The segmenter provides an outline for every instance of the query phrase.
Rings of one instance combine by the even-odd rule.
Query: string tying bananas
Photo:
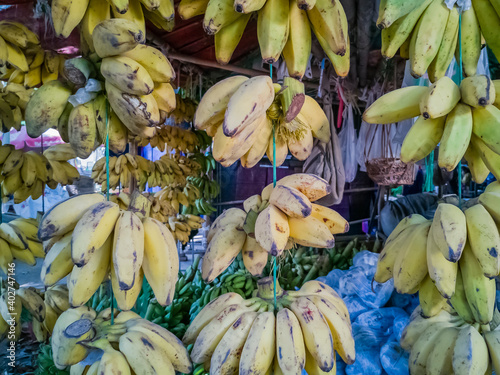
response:
[[[221,64],[228,64],[238,44],[253,13],[257,13],[257,33],[262,59],[267,63],[271,64],[277,61],[282,54],[290,75],[295,78],[302,79],[308,64],[311,51],[312,37],[311,33],[312,29],[325,53],[332,63],[338,75],[345,77],[348,73],[350,60],[347,18],[341,3],[321,0],[311,1],[295,0],[291,1],[281,0],[256,1],[238,0],[231,1],[225,0],[197,1],[193,0],[181,0],[178,7],[178,12],[182,19],[189,19],[197,15],[205,14],[203,24],[206,34],[215,35],[215,51],[217,61]]]
[[[463,320],[471,324],[477,323],[483,325],[489,324],[493,320],[496,296],[495,277],[500,273],[500,264],[497,250],[500,245],[500,236],[497,228],[499,221],[498,209],[500,185],[496,181],[480,197],[478,203],[462,211],[453,204],[440,203],[432,220],[427,220],[419,215],[412,215],[402,220],[388,238],[379,260],[374,278],[378,282],[385,282],[393,277],[396,290],[401,293],[415,293],[418,289],[422,314],[427,317],[437,315],[450,304]]]
[[[207,282],[211,282],[227,268],[241,251],[246,268],[253,275],[261,275],[264,268],[267,264],[268,255],[280,256],[285,249],[291,249],[295,244],[320,248],[331,248],[334,244],[333,234],[346,232],[349,228],[347,221],[336,212],[328,208],[310,203],[328,194],[330,187],[326,181],[316,176],[308,174],[294,174],[278,181],[275,189],[270,183],[261,194],[250,197],[243,203],[245,211],[237,208],[228,209],[214,221],[207,235],[208,246],[202,264],[202,277]]]
[[[259,280],[257,296],[251,299],[246,300],[237,293],[226,293],[211,302],[203,308],[190,325],[183,338],[185,345],[193,344],[191,359],[194,363],[205,364],[205,370],[212,374],[227,372],[239,372],[240,374],[265,373],[270,369],[275,373],[291,373],[300,374],[305,369],[308,373],[335,372],[336,351],[346,363],[351,364],[355,361],[354,340],[352,336],[349,315],[343,301],[333,289],[317,281],[310,281],[297,291],[283,291],[277,284],[276,288],[278,311],[275,317],[273,302],[273,281],[271,277]]]
[[[405,329],[401,338],[401,347],[410,353],[409,366],[410,373],[434,374],[443,375],[452,373],[459,374],[478,374],[489,373],[492,369],[496,372],[500,370],[498,359],[500,330],[498,330],[499,315],[496,309],[495,314],[498,320],[490,325],[483,326],[467,323],[451,309],[450,311],[443,310],[431,318],[423,318],[421,309],[417,307],[411,315],[409,324]]]
[[[443,0],[421,0],[409,2],[397,0],[387,0],[380,3],[379,14],[377,26],[382,29],[382,55],[387,58],[392,58],[399,49],[401,57],[410,60],[411,74],[416,77],[423,76],[427,71],[430,81],[434,82],[445,76],[454,55],[457,61],[461,58],[465,76],[475,76],[482,47],[482,36],[495,55],[500,57],[500,45],[498,37],[492,30],[500,25],[500,6],[496,0],[473,0],[469,8],[461,12],[459,8],[453,4],[449,9]],[[459,21],[461,21],[461,46],[459,39]]]
[[[77,308],[69,309],[60,316],[56,324],[52,338],[52,348],[54,362],[57,368],[64,369],[70,366],[70,372],[109,374],[116,372],[140,374],[146,368],[156,373],[173,374],[177,372],[188,373],[192,370],[188,352],[177,337],[159,325],[148,321],[131,311],[119,312],[115,310],[114,324],[111,324],[111,309],[106,309],[98,314],[91,308],[83,306]],[[85,365],[79,363],[98,350],[105,352],[100,359],[91,364]]]
[[[128,211],[120,210],[119,205],[113,202],[106,202],[101,194],[89,194],[71,198],[56,205],[43,216],[38,232],[39,238],[43,240],[47,255],[43,265],[41,277],[45,285],[52,285],[68,275],[69,301],[72,306],[82,306],[92,297],[103,281],[110,276],[113,290],[119,309],[129,310],[134,306],[145,276],[153,290],[158,302],[163,306],[171,304],[177,278],[179,263],[175,239],[169,229],[162,223],[150,217],[150,205],[148,200],[140,194],[132,195]]]
[[[330,125],[325,113],[315,100],[305,95],[303,84],[288,77],[285,81],[285,86],[274,84],[269,76],[258,76],[249,79],[243,76],[233,76],[217,83],[206,92],[199,104],[195,115],[194,124],[197,129],[205,130],[207,134],[214,137],[213,157],[224,166],[228,167],[240,159],[243,167],[250,168],[256,165],[265,154],[279,166],[283,163],[289,151],[299,160],[305,160],[311,154],[314,136],[324,142],[330,142]],[[273,127],[276,139],[276,153],[273,149]]]
[[[472,76],[464,79],[459,87],[448,77],[442,78],[429,87],[412,86],[396,90],[381,97],[368,108],[363,115],[363,119],[369,123],[388,124],[419,116],[404,140],[401,151],[401,160],[406,163],[415,162],[424,158],[439,144],[439,166],[452,172],[463,157],[468,161],[474,181],[482,184],[490,172],[500,179],[500,149],[497,144],[500,136],[497,130],[500,123],[500,105],[496,98],[496,87],[500,87],[499,83],[491,80],[486,76]]]

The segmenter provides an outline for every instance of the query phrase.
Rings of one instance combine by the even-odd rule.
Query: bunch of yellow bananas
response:
[[[21,293],[21,298],[27,300],[26,304],[23,300],[23,307],[26,307],[32,316],[32,330],[38,342],[46,342],[48,337],[51,335],[58,317],[65,311],[70,308],[68,288],[64,285],[58,284],[47,288],[45,292],[36,290],[29,288]],[[39,320],[42,316],[43,311],[43,319]]]
[[[52,146],[44,151],[43,156],[32,151],[25,152],[22,150],[16,150],[13,145],[6,145],[0,145],[0,177],[2,190],[2,194],[6,197],[13,194],[15,204],[25,201],[30,196],[34,199],[38,199],[43,193],[46,184],[54,190],[58,184],[65,185],[72,184],[74,180],[80,177],[78,170],[67,161],[76,158],[75,154],[70,145],[63,144]]]
[[[310,174],[294,174],[279,180],[274,189],[271,183],[258,195],[250,196],[244,203],[244,211],[237,208],[228,209],[214,221],[207,235],[208,246],[202,264],[202,276],[205,281],[211,282],[228,268],[241,250],[245,267],[254,275],[260,275],[267,263],[268,255],[280,256],[285,249],[290,249],[296,244],[321,248],[331,248],[334,244],[334,234],[343,233],[349,230],[349,223],[335,211],[323,206],[311,203],[328,194],[331,188],[325,180]]]
[[[177,105],[173,111],[169,114],[168,118],[173,120],[175,124],[192,123],[194,116],[198,103],[191,99],[187,97],[183,98],[179,93],[176,96],[176,101]]]
[[[1,131],[5,133],[9,132],[11,128],[20,131],[22,125],[22,121],[24,121],[24,113],[30,97],[34,90],[32,89],[27,89],[21,84],[10,82],[0,89],[0,119]]]
[[[405,58],[410,60],[412,76],[419,77],[428,72],[429,79],[434,82],[445,76],[447,70],[454,56],[458,59],[461,52],[464,72],[468,76],[475,76],[482,47],[482,36],[497,57],[500,57],[500,39],[495,31],[500,25],[500,3],[495,0],[473,0],[469,8],[461,13],[461,46],[459,46],[459,29],[460,9],[453,3],[450,9],[443,0],[417,0],[413,1],[399,0],[385,0],[380,2],[379,15],[377,22],[377,26],[382,29],[382,56],[392,58],[399,49],[401,57]]]
[[[368,108],[362,116],[367,123],[388,124],[420,116],[406,136],[401,149],[401,161],[406,162],[413,162],[423,159],[439,144],[439,166],[450,171],[454,169],[463,157],[467,160],[474,180],[478,183],[483,183],[490,171],[500,179],[500,132],[500,100],[496,97],[497,87],[500,91],[500,81],[492,81],[486,76],[472,76],[464,79],[459,87],[448,77],[442,78],[429,87],[412,86],[393,91],[381,97]]]
[[[68,293],[66,286],[62,285],[58,285],[49,288],[44,292],[31,287],[24,287],[18,288],[10,286],[15,290],[13,299],[8,297],[7,288],[2,288],[2,296],[0,296],[0,338],[8,337],[10,341],[16,341],[19,339],[21,332],[20,316],[23,309],[27,310],[32,318],[32,330],[36,338],[40,342],[45,342],[51,333],[59,315],[69,308]],[[6,322],[11,320],[11,316],[15,316],[16,323],[14,327],[14,340],[11,339],[9,330],[11,325]],[[17,316],[13,315],[17,312]]]
[[[11,263],[16,259],[32,266],[36,264],[36,258],[44,258],[45,256],[41,243],[37,236],[38,226],[38,221],[35,219],[29,219],[19,218],[6,223],[0,224],[0,268],[7,276],[10,262]]]
[[[489,186],[479,198],[479,202],[463,211],[452,204],[440,203],[432,220],[428,220],[419,215],[412,215],[402,220],[388,238],[379,260],[374,278],[378,282],[385,282],[393,277],[397,292],[413,294],[418,290],[422,314],[427,317],[437,315],[450,304],[465,322],[486,325],[492,321],[496,304],[496,289],[495,278],[500,272],[500,259],[498,252],[500,245],[500,236],[497,228],[500,223],[499,205],[500,201],[500,183],[496,182]]]
[[[98,0],[84,0],[80,1],[64,0],[54,0],[51,5],[51,19],[55,30],[56,36],[66,38],[70,35],[73,30],[78,26],[80,31],[81,46],[84,53],[95,52],[94,42],[92,38],[92,34],[95,27],[99,22],[110,19],[111,17],[128,20],[136,24],[144,36],[146,32],[146,18],[157,27],[169,31],[173,30],[174,22],[174,5],[172,0],[111,0],[107,2]]]
[[[146,183],[150,187],[177,185],[185,186],[187,177],[197,175],[200,168],[199,164],[188,157],[181,155],[164,155],[159,159],[153,162],[138,155],[132,155],[128,153],[115,157],[110,157],[109,162],[109,188],[116,189],[120,183],[122,187],[128,187],[132,177],[135,178],[136,183],[141,191],[145,189]],[[103,157],[94,164],[91,176],[97,183],[102,184],[103,191],[106,190],[107,176],[106,157]]]
[[[314,136],[324,142],[330,142],[330,124],[320,105],[311,97],[304,95],[301,83],[288,76],[284,86],[274,84],[269,76],[258,76],[249,79],[243,76],[233,76],[217,83],[206,92],[199,104],[194,119],[196,129],[205,130],[209,136],[214,136],[213,157],[224,166],[230,166],[240,158],[243,167],[250,168],[256,165],[266,153],[270,160],[275,159],[278,166],[283,163],[289,151],[300,160],[305,160],[311,154]],[[273,151],[273,128],[276,140],[276,156]]]
[[[196,133],[188,129],[184,129],[174,126],[163,126],[157,128],[156,133],[153,137],[149,139],[138,137],[134,138],[138,141],[138,145],[143,147],[149,144],[153,147],[155,147],[160,151],[170,150],[175,149],[187,153],[192,153],[198,150],[200,145],[200,141]]]
[[[299,291],[284,291],[278,284],[274,290],[272,277],[267,277],[258,281],[258,289],[256,297],[246,300],[237,293],[226,293],[211,302],[200,311],[187,330],[183,338],[184,345],[193,344],[191,359],[194,363],[205,363],[205,370],[211,374],[234,373],[245,374],[264,373],[285,374],[301,374],[304,370],[309,374],[335,373],[337,352],[345,363],[352,364],[356,356],[349,313],[344,302],[332,288],[318,281],[307,281]],[[276,316],[274,310],[274,291],[276,291],[278,310]]]
[[[159,215],[166,216],[172,216],[178,214],[180,205],[187,207],[194,205],[196,200],[200,198],[200,193],[196,186],[188,182],[183,185],[174,185],[172,184],[168,185],[150,197],[152,204],[152,212]],[[160,221],[166,222],[164,219]]]
[[[188,214],[186,215],[176,215],[168,217],[167,221],[172,233],[176,240],[184,244],[187,244],[192,231],[196,230],[201,228],[205,220],[198,216]]]
[[[40,46],[40,42],[37,35],[31,31],[28,27],[21,23],[8,20],[0,21],[0,80],[2,80],[23,85],[27,88],[35,87],[42,83],[48,82],[52,80],[57,80],[62,71],[65,59],[64,56],[52,51],[44,51]]]
[[[500,313],[495,309],[496,320],[488,325],[471,324],[464,322],[451,307],[447,310],[443,310],[431,318],[423,318],[421,308],[415,309],[410,318],[410,322],[403,332],[400,344],[402,348],[410,353],[409,362],[409,369],[411,374],[436,374],[440,375],[451,374],[489,374],[493,368],[497,373],[500,369],[499,363],[500,346],[500,332],[498,328],[500,321]]]
[[[54,329],[51,343],[54,363],[59,370],[69,368],[71,374],[139,374],[147,372],[159,374],[191,373],[192,366],[187,349],[175,335],[162,327],[145,319],[131,311],[122,311],[114,310],[114,317],[110,308],[105,309],[98,314],[92,309],[86,306],[66,310],[59,318]],[[94,355],[99,353],[103,355]]]
[[[145,35],[134,22],[124,19],[109,19],[96,24],[93,30],[92,36],[97,54],[92,59],[76,58],[68,60],[64,65],[65,74],[71,85],[58,81],[48,82],[35,92],[27,105],[25,116],[28,136],[37,137],[51,127],[57,128],[64,140],[72,145],[78,157],[87,158],[100,145],[105,143],[109,128],[109,139],[110,149],[116,153],[124,153],[129,134],[148,138],[154,136],[161,112],[170,113],[175,107],[175,94],[169,82],[175,75],[171,65],[164,55],[153,47],[144,45]],[[84,87],[90,78],[98,77],[97,66],[105,80],[103,84],[105,92],[94,93],[90,101],[74,107],[67,101],[73,92],[72,88]]]
[[[164,306],[172,302],[179,269],[179,262],[175,238],[164,224],[150,217],[150,202],[140,194],[134,194],[130,199],[128,210],[121,210],[117,203],[104,201],[104,196],[97,194],[75,196],[55,206],[42,217],[37,236],[43,240],[47,255],[42,272],[42,279],[46,285],[51,285],[68,275],[69,301],[72,306],[82,306],[91,298],[103,281],[110,276],[114,295],[120,309],[129,310],[134,306],[145,276],[152,288],[158,303]]]
[[[217,61],[222,64],[227,64],[231,59],[233,53],[241,39],[247,24],[253,12],[257,12],[257,32],[262,58],[267,63],[274,63],[283,54],[290,76],[301,80],[307,67],[311,51],[311,28],[339,76],[347,76],[349,69],[350,56],[347,19],[341,1],[317,0],[233,0],[181,0],[178,7],[179,16],[184,19],[188,19],[197,15],[204,14],[204,20],[203,24],[206,34],[215,35],[215,49]]]

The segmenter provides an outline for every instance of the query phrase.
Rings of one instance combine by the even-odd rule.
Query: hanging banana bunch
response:
[[[363,114],[364,121],[375,124],[388,124],[419,116],[405,138],[401,150],[401,160],[406,163],[420,161],[439,145],[438,166],[453,171],[464,156],[467,161],[473,178],[476,183],[483,183],[490,172],[498,179],[500,175],[500,102],[496,97],[496,93],[500,88],[500,80],[490,80],[488,76],[478,75],[465,78],[458,87],[448,76],[442,78],[429,87],[414,86],[398,89],[383,96],[373,103]]]
[[[228,64],[238,44],[253,13],[257,15],[257,32],[262,58],[265,62],[271,64],[277,61],[282,55],[286,63],[290,76],[301,80],[308,65],[311,49],[312,29],[325,53],[331,61],[338,75],[343,77],[348,74],[350,57],[346,14],[340,1],[318,0],[258,0],[254,1],[244,0],[213,0],[205,1],[181,0],[178,7],[178,11],[181,18],[188,19],[198,15],[204,14],[204,20],[203,25],[206,33],[215,36],[215,49],[217,61],[222,64]]]
[[[194,124],[197,129],[205,130],[209,136],[214,137],[213,158],[227,168],[239,159],[245,168],[250,168],[256,165],[265,154],[279,166],[283,163],[289,152],[299,160],[305,160],[311,154],[314,136],[323,142],[330,142],[330,124],[320,105],[312,98],[304,94],[304,86],[300,81],[286,76],[283,86],[273,83],[269,76],[259,76],[249,79],[243,76],[233,76],[217,83],[209,89],[203,97],[195,114]],[[277,145],[273,148],[273,136]]]
[[[144,45],[145,35],[138,25],[127,19],[109,19],[98,23],[91,34],[96,55],[89,59],[83,57],[67,60],[64,65],[64,72],[68,82],[56,80],[42,85],[32,96],[26,107],[25,117],[28,136],[37,137],[50,128],[57,128],[63,140],[71,144],[78,157],[85,159],[98,147],[105,142],[109,127],[109,146],[111,151],[118,154],[124,153],[128,142],[129,135],[147,138],[153,137],[161,118],[165,118],[175,107],[175,94],[170,82],[174,78],[175,74],[167,58],[156,48]],[[111,39],[118,43],[110,43]]]
[[[427,72],[431,82],[435,82],[444,76],[454,56],[463,63],[463,71],[466,76],[474,76],[477,71],[477,67],[482,47],[482,36],[495,55],[500,58],[500,38],[496,31],[500,25],[500,3],[495,0],[473,0],[469,8],[461,9],[455,5],[448,7],[443,0],[422,0],[408,1],[382,0],[380,4],[377,26],[382,29],[382,55],[387,58],[393,58],[399,49],[400,56],[410,60],[411,73],[415,77],[421,77]],[[459,26],[461,14],[461,45],[459,41]]]

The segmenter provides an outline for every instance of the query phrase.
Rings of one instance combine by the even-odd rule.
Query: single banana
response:
[[[500,271],[500,263],[498,254],[500,247],[500,236],[494,220],[485,208],[480,203],[465,210],[465,216],[467,223],[468,242],[473,253],[480,265],[486,277],[496,277]]]
[[[110,263],[113,240],[112,236],[109,236],[102,246],[98,247],[83,266],[74,265],[74,266],[68,281],[69,297],[69,301],[72,306],[82,306],[93,296],[107,275]]]
[[[100,202],[89,208],[83,215],[76,225],[73,231],[72,242],[72,257],[74,264],[81,267],[90,261],[94,252],[104,244],[114,229],[119,213],[119,209],[118,205],[112,202]]]
[[[289,175],[277,181],[276,185],[283,185],[291,188],[295,188],[306,196],[309,201],[313,202],[331,193],[331,187],[329,183],[324,179],[320,177],[313,174],[303,173],[297,173],[295,174]],[[269,199],[264,197],[264,192],[262,195],[264,201]]]
[[[474,317],[476,321],[482,324],[487,324],[492,320],[495,304],[495,280],[484,276],[480,265],[467,243],[461,258],[460,257],[459,265],[466,297]]]
[[[121,53],[121,55],[132,59],[144,67],[148,72],[153,81],[159,83],[172,81],[175,77],[175,71],[167,58],[161,51],[153,47],[141,44],[128,51]]]
[[[270,205],[259,213],[255,225],[255,237],[260,246],[270,253],[275,256],[279,255],[286,247],[290,233],[290,229],[287,216],[280,210],[272,205]]]
[[[464,71],[466,76],[474,76],[477,71],[477,67],[481,52],[481,29],[472,3],[470,8],[462,12],[461,17],[461,39],[462,61]]]
[[[51,5],[51,17],[56,35],[57,37],[68,38],[72,31],[81,21],[89,4],[89,0],[85,0],[81,1],[77,0],[55,0]]]
[[[215,51],[216,59],[219,64],[225,65],[229,63],[234,52],[242,37],[251,15],[247,14],[239,17],[231,23],[222,27],[214,36]]]
[[[306,350],[304,342],[304,338],[299,320],[293,312],[287,308],[283,308],[277,313],[276,320],[276,353],[280,353],[276,356],[274,372],[276,374],[276,366],[279,362],[280,373],[300,375],[305,367],[306,357]]]
[[[152,93],[154,88],[154,84],[152,79],[147,70],[140,64],[131,58],[124,56],[117,56],[113,57],[107,57],[102,60],[100,71],[104,78],[123,92],[135,95],[147,95]]]
[[[419,20],[413,31],[410,44],[410,58],[411,72],[414,77],[419,77],[425,74],[427,69],[437,54],[443,38],[450,12],[447,6],[441,0],[433,0],[425,10]]]
[[[377,124],[386,124],[395,123],[403,120],[412,118],[420,115],[420,100],[429,93],[429,88],[420,86],[409,86],[407,87],[392,91],[377,99],[363,114],[363,120],[368,123]]]
[[[98,56],[102,58],[121,54],[129,51],[133,49],[139,44],[144,44],[145,40],[145,36],[141,29],[134,22],[124,19],[115,19],[105,20],[96,25],[92,34],[93,42],[95,50]]]
[[[381,0],[379,8],[379,15],[376,24],[380,29],[384,29],[390,27],[395,21],[408,14],[417,8],[426,1],[422,0],[415,1],[410,3],[402,0]]]
[[[68,134],[70,143],[74,150],[77,156],[84,159],[88,158],[96,146],[97,128],[94,113],[94,108],[93,101],[74,107],[70,114],[68,121]]]
[[[432,279],[428,275],[421,283],[418,291],[420,306],[422,310],[422,315],[425,317],[429,317],[433,316],[437,314],[445,307],[447,303],[447,299],[442,296],[440,292],[436,287]]]
[[[440,146],[438,159],[438,163],[440,167],[450,171],[454,170],[463,157],[469,145],[472,133],[473,123],[472,112],[470,106],[460,103],[458,103],[452,111],[447,115],[443,134],[440,141]]]
[[[432,152],[440,142],[444,131],[446,116],[426,119],[424,116],[420,116],[410,129],[410,130],[405,137],[401,150],[401,160],[405,163],[414,163],[424,158]]]
[[[489,77],[485,75],[477,75],[475,76],[467,77],[461,82],[460,87],[462,102],[474,108],[483,107],[494,103],[496,95],[495,87]]]
[[[474,315],[467,299],[463,282],[462,273],[459,267],[457,271],[456,278],[455,293],[451,296],[450,300],[450,304],[462,319],[466,322],[472,324],[475,320]]]
[[[263,61],[269,64],[276,62],[279,58],[288,39],[289,33],[289,0],[267,0],[262,8],[258,11],[257,28],[257,35]]]
[[[484,374],[488,368],[489,361],[488,348],[484,339],[474,326],[470,325],[458,331],[459,332],[456,341],[452,361],[454,374]]]
[[[443,255],[434,238],[434,232],[435,228],[432,224],[427,241],[427,265],[430,279],[434,281],[436,287],[444,298],[451,298],[455,291],[456,280],[458,268],[458,264],[448,261]]]
[[[323,39],[335,55],[343,56],[346,54],[348,42],[348,27],[346,14],[340,1],[333,2],[325,0],[317,0],[314,7],[308,10],[307,13],[310,23],[315,35]]]
[[[428,356],[426,366],[426,372],[430,375],[436,375],[448,373],[453,373],[453,355],[458,335],[460,330],[455,327],[449,327],[440,331],[440,335],[435,341],[434,346],[431,352]]]
[[[142,266],[146,277],[153,290],[158,303],[163,306],[168,305],[172,302],[175,290],[175,283],[179,268],[179,263],[176,243],[171,233],[163,223],[151,218],[146,218],[143,223],[144,227],[144,257]]]
[[[230,24],[236,20],[240,15],[240,14],[235,11],[233,7],[234,2],[231,0],[209,0],[206,8],[203,23],[203,27],[206,33],[210,35],[216,34],[221,28]]]

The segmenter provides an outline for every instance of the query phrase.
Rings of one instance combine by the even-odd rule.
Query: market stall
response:
[[[107,0],[0,0],[0,275],[0,372],[8,374],[228,374],[471,375],[500,373],[500,315],[497,305],[497,278],[500,273],[500,86],[496,76],[499,55],[500,2],[496,0],[449,1],[437,0]]]

